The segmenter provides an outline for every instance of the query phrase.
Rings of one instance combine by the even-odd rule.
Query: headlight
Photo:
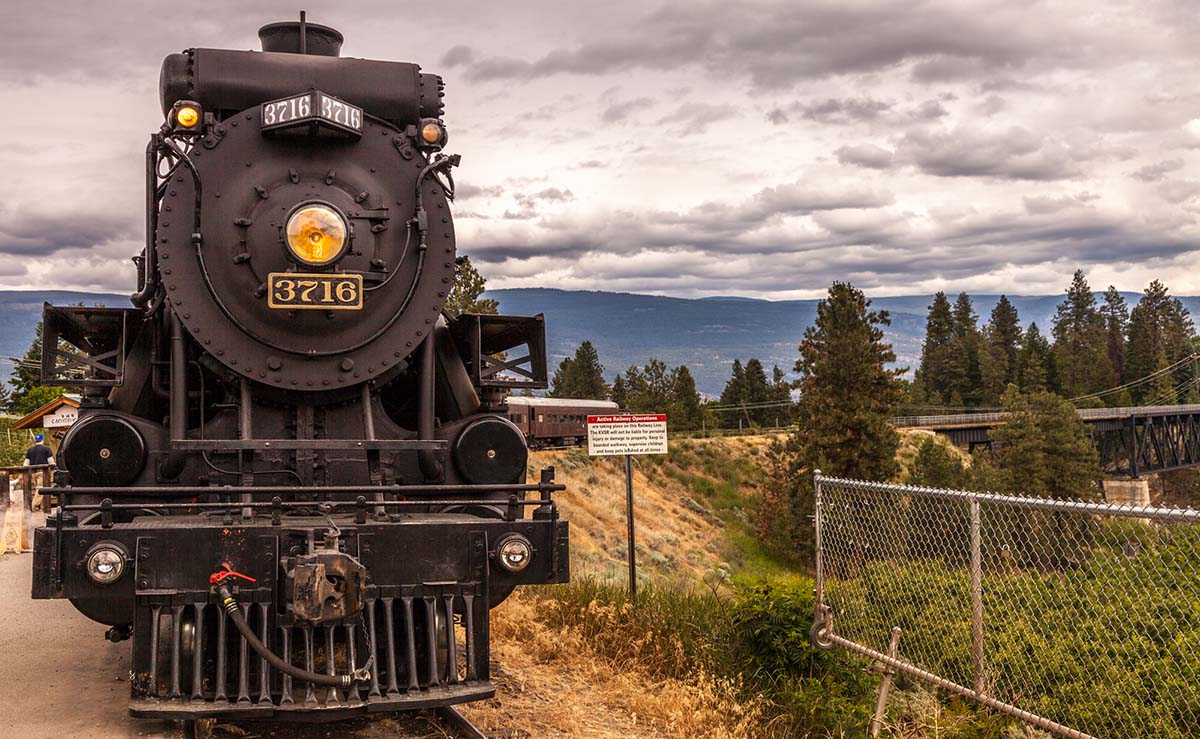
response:
[[[86,562],[87,575],[96,583],[106,585],[114,583],[123,576],[126,566],[126,554],[118,545],[107,543],[96,545],[89,553]]]
[[[329,264],[342,255],[347,244],[347,226],[343,217],[331,207],[318,204],[308,204],[296,209],[288,219],[285,229],[286,241],[290,251],[296,259],[307,265],[320,266]]]
[[[200,121],[200,114],[197,108],[185,105],[176,110],[175,119],[178,125],[185,128],[194,128]]]
[[[503,568],[511,572],[519,572],[525,569],[531,561],[533,554],[532,546],[528,540],[519,535],[511,535],[501,541],[497,549],[497,557],[500,564]]]

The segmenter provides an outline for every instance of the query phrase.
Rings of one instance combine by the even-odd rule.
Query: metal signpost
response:
[[[667,454],[666,414],[613,414],[609,415],[589,415],[587,419],[588,439],[588,454],[594,456],[625,456],[629,582],[630,600],[636,602],[637,592],[632,472],[632,455]]]

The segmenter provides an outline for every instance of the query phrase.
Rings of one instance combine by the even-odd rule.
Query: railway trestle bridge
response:
[[[1200,404],[1183,405],[1100,408],[1078,409],[1079,416],[1088,425],[1099,453],[1102,468],[1108,476],[1135,478],[1154,473],[1200,466]],[[895,417],[892,421],[897,428],[927,429],[945,437],[955,444],[972,451],[978,448],[990,448],[994,445],[993,430],[1007,421],[1007,412],[988,412],[945,415]]]

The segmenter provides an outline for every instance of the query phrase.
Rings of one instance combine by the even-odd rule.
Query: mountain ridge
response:
[[[733,360],[758,357],[768,370],[775,364],[790,375],[804,331],[815,318],[818,299],[776,301],[736,296],[689,298],[593,290],[562,290],[554,288],[516,288],[489,290],[484,296],[497,300],[502,313],[546,316],[548,360],[551,372],[586,339],[597,347],[608,380],[632,364],[642,365],[653,356],[672,366],[687,363],[701,392],[710,396],[720,395]],[[8,319],[0,325],[0,359],[7,375],[12,369],[11,357],[21,357],[33,340],[43,303],[129,306],[127,294],[62,291],[0,291],[0,305]],[[933,295],[914,295],[871,297],[872,309],[888,311],[892,324],[884,330],[896,353],[898,366],[914,367],[919,360],[927,307]],[[1035,321],[1044,333],[1049,333],[1053,313],[1063,294],[1047,295],[1007,295],[1017,308],[1023,327]],[[971,295],[981,323],[985,322],[1000,293]],[[1177,296],[1193,316],[1200,315],[1200,296]],[[1132,307],[1142,294],[1123,291],[1126,302]]]

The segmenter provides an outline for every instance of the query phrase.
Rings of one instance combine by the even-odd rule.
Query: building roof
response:
[[[509,396],[507,400],[509,405],[523,405],[535,407],[552,407],[567,406],[581,408],[612,409],[618,408],[618,404],[614,402],[597,400],[543,397],[517,396]]]
[[[42,420],[45,415],[53,413],[63,406],[79,407],[81,396],[76,394],[63,394],[21,418],[10,427],[14,430],[22,430],[42,427]]]

